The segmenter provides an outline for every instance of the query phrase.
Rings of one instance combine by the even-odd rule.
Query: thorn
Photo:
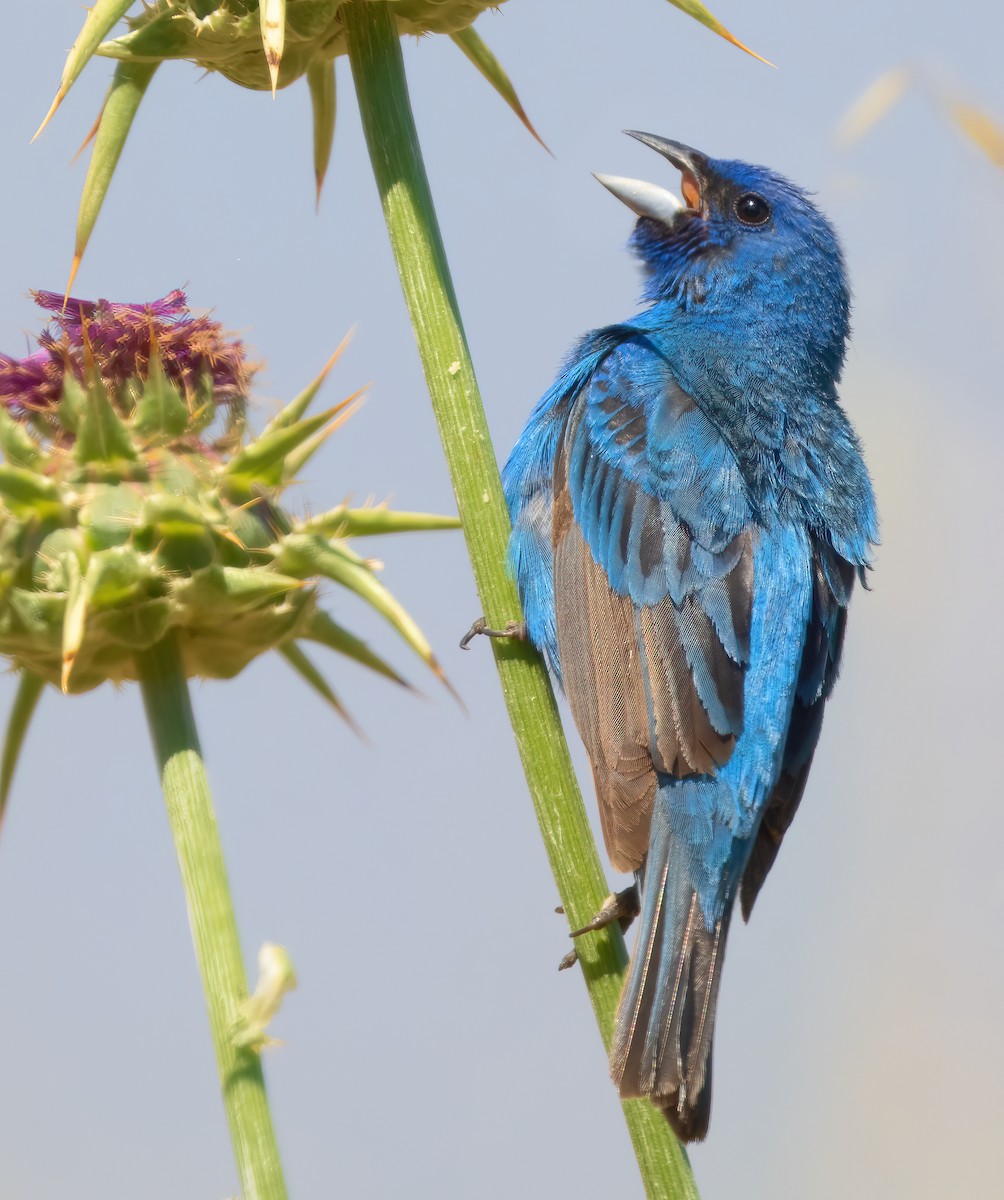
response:
[[[469,710],[460,695],[444,672],[437,659],[431,657],[428,662],[430,668],[450,694],[466,718],[470,715]]]
[[[75,660],[76,652],[65,655],[62,663],[61,676],[61,690],[64,695],[69,694],[69,681]]]
[[[371,385],[367,383],[331,409],[330,414],[332,419],[331,424],[325,429],[325,436],[343,424],[366,402],[365,394]]]
[[[78,251],[74,255],[68,280],[65,291],[61,313],[65,313],[66,308],[73,285],[80,266],[82,256],[82,252]]]
[[[66,92],[60,87],[45,117],[33,136],[29,144],[33,144],[36,139],[40,136],[52,118],[65,97]]]
[[[319,373],[314,382],[318,388],[322,384],[333,367],[350,343],[356,333],[357,325],[353,324],[348,330],[335,350]],[[357,396],[366,389],[364,388],[354,394]],[[318,199],[320,194],[320,181],[318,187]]]
[[[775,64],[753,50],[738,39],[727,29],[719,24],[715,30],[727,41],[733,45],[769,67],[773,69],[778,69]]]
[[[75,162],[95,137],[99,129],[104,112],[104,106],[102,106],[90,130],[81,144],[71,159],[71,163]]]
[[[286,0],[261,0],[259,7],[260,34],[270,76],[272,96],[275,100],[278,83],[280,66],[284,48],[286,12]]]

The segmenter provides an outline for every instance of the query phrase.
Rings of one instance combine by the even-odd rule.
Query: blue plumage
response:
[[[622,1095],[649,1095],[686,1140],[705,1136],[710,1110],[710,1058],[718,980],[730,915],[737,896],[747,917],[801,797],[838,665],[847,603],[877,537],[874,499],[858,441],[836,398],[848,331],[848,296],[839,246],[830,224],[801,190],[766,168],[714,160],[664,138],[635,134],[681,169],[686,208],[653,184],[603,179],[640,217],[630,242],[646,267],[646,310],[627,321],[583,337],[533,412],[505,467],[504,484],[514,528],[509,551],[531,637],[560,679],[592,763],[605,839],[614,866],[635,872],[641,893],[640,931],[618,1015],[610,1063]]]

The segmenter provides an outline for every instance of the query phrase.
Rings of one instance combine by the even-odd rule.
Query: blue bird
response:
[[[533,411],[502,477],[514,527],[509,552],[525,612],[525,629],[560,681],[591,760],[605,841],[613,867],[636,875],[641,927],[620,1003],[611,1052],[611,1073],[623,1097],[648,1096],[686,1142],[706,1136],[710,1113],[712,1041],[721,966],[734,900],[747,918],[802,797],[840,657],[847,608],[856,576],[862,581],[877,537],[876,506],[857,437],[837,399],[849,328],[849,297],[842,256],[833,227],[802,190],[767,168],[710,158],[673,140],[631,132],[681,171],[683,203],[663,188],[629,179],[597,177],[639,217],[630,242],[645,269],[644,311],[626,321],[585,335]]]

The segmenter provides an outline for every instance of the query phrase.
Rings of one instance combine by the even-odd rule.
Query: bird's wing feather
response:
[[[836,681],[845,628],[847,608],[858,568],[835,551],[824,535],[812,538],[813,564],[813,601],[800,668],[798,684],[783,752],[781,773],[767,802],[741,882],[740,900],[744,919],[748,920],[757,896],[778,854],[782,840],[794,817],[802,797],[822,725],[824,707]]]
[[[612,862],[620,869],[637,869],[646,852],[651,808],[659,774],[681,777],[714,773],[728,759],[743,724],[743,679],[748,658],[752,597],[752,537],[742,481],[730,449],[690,397],[677,385],[663,357],[641,339],[620,347],[600,364],[573,403],[555,461],[552,530],[557,637],[564,689],[593,764],[605,837]]]

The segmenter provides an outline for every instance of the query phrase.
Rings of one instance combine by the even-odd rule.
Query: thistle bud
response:
[[[311,95],[315,184],[318,201],[331,155],[336,115],[335,58],[349,53],[344,11],[347,0],[262,0],[203,2],[192,0],[157,0],[126,19],[129,31],[108,39],[128,4],[97,4],[90,10],[68,56],[54,101],[35,136],[40,134],[94,54],[116,60],[118,65],[106,101],[92,132],[94,149],[81,201],[69,290],[89,240],[132,123],[155,71],[165,61],[186,60],[248,89],[277,91],[305,76]],[[485,9],[498,7],[498,0],[393,0],[389,5],[400,36],[447,35],[540,142],[531,124],[506,73],[471,24]]]

